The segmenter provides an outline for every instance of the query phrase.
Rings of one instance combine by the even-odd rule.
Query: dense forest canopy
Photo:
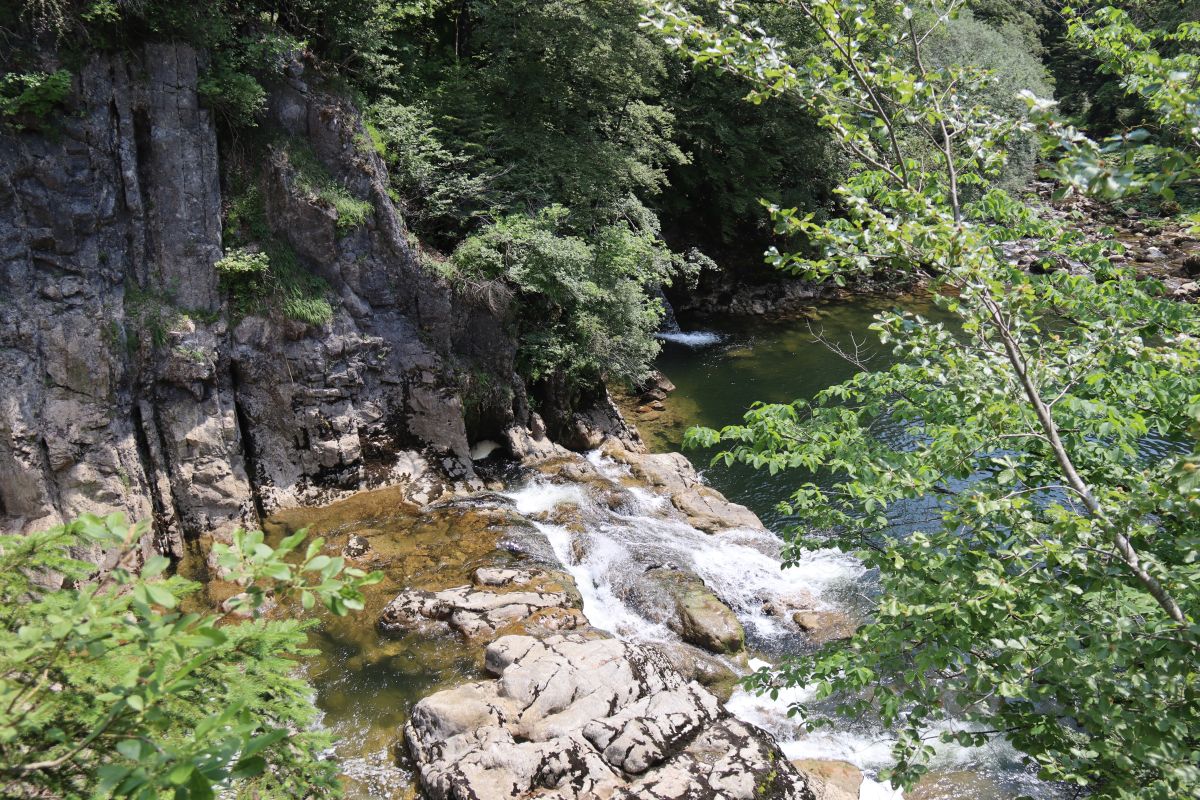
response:
[[[847,696],[847,714],[876,713],[902,731],[892,778],[900,786],[917,780],[951,705],[975,725],[940,735],[977,746],[1003,734],[1050,778],[1097,797],[1180,798],[1200,791],[1200,595],[1196,426],[1200,413],[1200,320],[1193,309],[1114,264],[1111,247],[1042,220],[1026,188],[1039,173],[1063,187],[1170,216],[1194,211],[1200,152],[1200,6],[1172,0],[1067,7],[1051,0],[688,2],[505,0],[164,2],[160,0],[5,0],[0,3],[0,122],[11,136],[54,136],[56,115],[72,113],[72,79],[86,59],[159,40],[186,41],[205,55],[200,92],[221,130],[226,255],[216,265],[233,313],[277,313],[313,326],[330,319],[329,288],[264,227],[256,163],[265,151],[281,154],[351,229],[369,212],[293,142],[282,141],[262,122],[269,91],[296,59],[363,110],[367,146],[388,164],[391,189],[431,279],[509,299],[524,379],[573,393],[644,376],[656,355],[662,291],[681,293],[719,269],[761,281],[775,268],[816,281],[931,286],[956,327],[901,314],[880,316],[875,330],[900,359],[803,402],[753,407],[743,424],[692,433],[694,442],[728,447],[723,457],[801,476],[825,468],[845,479],[834,491],[802,483],[789,509],[803,521],[788,546],[852,549],[884,576],[876,617],[853,637],[752,680],[764,692],[800,683]],[[131,550],[136,536],[120,519],[88,518],[34,537],[0,537],[0,794],[17,797],[332,797],[338,786],[290,659],[303,652],[302,624],[253,621],[218,628],[216,618],[177,610],[194,585],[165,575],[166,559],[100,578],[69,554],[91,541]],[[258,608],[265,586],[343,614],[362,608],[360,588],[376,579],[310,549],[296,564],[302,536],[273,548],[245,533],[219,559],[246,586],[245,609]],[[1087,274],[1033,276],[1007,263],[1002,244],[1025,237],[1088,267]],[[890,507],[928,495],[945,500],[938,524],[903,540],[883,534]],[[897,450],[871,435],[880,418],[901,419],[921,444]],[[1150,435],[1172,442],[1169,454],[1149,460],[1140,444]],[[52,589],[30,577],[52,571],[70,580]]]

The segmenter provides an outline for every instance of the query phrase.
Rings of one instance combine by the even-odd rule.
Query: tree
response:
[[[297,673],[296,657],[304,655],[308,622],[251,620],[227,625],[217,615],[182,612],[179,605],[198,585],[178,577],[165,577],[169,560],[159,555],[137,565],[143,526],[128,526],[119,515],[85,517],[40,533],[0,537],[0,795],[10,798],[172,798],[196,800],[222,795],[289,798],[337,795],[336,766],[321,756],[328,737],[311,727],[316,715],[310,688]],[[363,609],[362,587],[380,580],[321,553],[322,539],[311,541],[301,559],[294,556],[307,534],[304,530],[269,548],[260,532],[236,531],[230,545],[215,545],[212,551],[226,578],[245,587],[231,605],[233,612],[256,616],[269,594],[281,600],[294,595],[306,609],[321,601],[332,614]],[[97,546],[117,553],[117,566],[105,574],[69,555],[75,548]]]
[[[512,318],[518,342],[518,369],[534,383],[562,379],[572,392],[588,387],[605,378],[637,380],[644,377],[659,347],[654,335],[662,316],[662,305],[650,292],[692,267],[662,246],[653,216],[632,203],[626,214],[586,234],[573,227],[568,210],[556,204],[534,215],[507,215],[466,240],[455,251],[452,259],[460,280],[468,283],[495,282],[514,294]]]
[[[818,698],[838,695],[844,714],[875,714],[899,730],[891,781],[908,786],[922,774],[936,737],[975,746],[1004,735],[1037,766],[1043,778],[1077,784],[1099,797],[1176,798],[1200,790],[1200,626],[1199,525],[1200,317],[1192,306],[1175,303],[1154,283],[1113,268],[1103,248],[1055,231],[991,184],[1004,168],[1006,144],[1034,128],[1050,138],[1056,173],[1074,187],[1117,195],[1141,187],[1168,189],[1191,161],[1174,143],[1198,112],[1167,95],[1196,83],[1182,75],[1151,87],[1165,113],[1150,172],[1133,149],[1150,135],[1134,131],[1101,143],[1056,120],[1052,104],[1029,96],[1033,117],[1022,121],[966,101],[990,76],[969,64],[930,65],[925,47],[962,5],[955,0],[914,3],[786,0],[820,30],[822,53],[799,63],[729,2],[723,26],[711,27],[676,3],[658,3],[646,20],[694,58],[744,76],[757,102],[788,94],[811,103],[861,168],[840,190],[848,217],[822,224],[788,209],[773,209],[779,230],[807,236],[807,252],[768,254],[780,268],[824,278],[884,269],[928,274],[939,304],[957,317],[957,325],[937,324],[902,312],[880,315],[873,328],[899,359],[886,371],[862,373],[806,402],[754,406],[740,426],[690,432],[691,443],[728,447],[719,457],[771,470],[825,471],[839,480],[831,489],[805,482],[789,502],[804,526],[792,532],[787,555],[831,544],[854,550],[883,577],[875,616],[850,639],[754,676],[753,685],[766,692],[783,685],[816,685]],[[1001,243],[1031,234],[1092,268],[1088,275],[1028,276],[1005,262]],[[888,515],[907,502],[938,497],[935,520],[908,537],[889,534]],[[884,420],[905,427],[908,443],[902,446],[873,435]]]

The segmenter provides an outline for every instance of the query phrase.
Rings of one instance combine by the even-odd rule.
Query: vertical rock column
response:
[[[0,132],[0,531],[38,530],[82,513],[121,511],[132,519],[155,519],[158,542],[147,539],[146,548],[178,552],[182,535],[242,521],[252,507],[223,359],[221,325],[198,323],[220,307],[213,262],[220,257],[220,202],[216,137],[210,115],[197,105],[197,55],[185,45],[152,45],[138,58],[97,56],[77,75],[73,107],[55,116],[46,132]],[[199,491],[179,491],[192,483],[205,487]],[[103,553],[80,554],[101,562]]]

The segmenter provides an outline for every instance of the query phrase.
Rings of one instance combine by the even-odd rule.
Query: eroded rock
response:
[[[417,704],[404,733],[424,791],[435,800],[488,800],[517,797],[566,798],[779,798],[815,800],[805,778],[788,763],[769,736],[729,717],[712,694],[696,683],[685,681],[659,652],[611,639],[592,639],[571,633],[540,640],[526,636],[504,636],[486,650],[485,666],[498,680],[469,684],[425,698]]]
[[[542,631],[570,630],[587,624],[578,612],[581,603],[572,579],[565,573],[536,569],[479,568],[475,572],[472,585],[437,591],[409,589],[401,593],[384,607],[377,624],[383,632],[398,634],[440,623],[468,637],[491,637],[500,630],[518,623],[533,621]]]
[[[633,477],[668,496],[673,506],[685,516],[690,524],[700,530],[711,533],[736,529],[763,530],[763,524],[749,508],[730,501],[719,492],[703,483],[692,464],[680,453],[646,453],[630,451],[611,439],[601,449],[604,454],[615,461],[628,466]]]

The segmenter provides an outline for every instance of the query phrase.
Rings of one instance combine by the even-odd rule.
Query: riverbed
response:
[[[729,664],[742,673],[812,647],[811,640],[768,609],[799,593],[815,600],[818,607],[858,618],[869,612],[876,582],[852,556],[830,550],[814,552],[786,572],[781,566],[780,545],[789,521],[776,507],[798,481],[795,475],[772,476],[742,467],[709,466],[710,453],[687,453],[712,486],[758,513],[769,529],[709,534],[661,513],[664,498],[634,484],[627,467],[595,451],[586,457],[603,485],[576,485],[539,474],[507,481],[500,495],[531,536],[540,536],[574,580],[583,599],[583,610],[593,625],[623,639],[668,647],[679,638],[634,598],[645,571],[668,563],[695,573],[735,612],[744,626],[750,661]],[[409,634],[399,640],[380,636],[373,623],[381,605],[401,587],[447,587],[497,552],[496,531],[513,529],[508,513],[452,506],[428,511],[405,507],[385,492],[360,495],[324,509],[289,512],[269,520],[268,529],[277,536],[306,525],[338,547],[354,533],[369,537],[387,582],[372,590],[364,615],[329,622],[312,637],[316,653],[307,666],[326,725],[338,739],[332,755],[341,762],[352,798],[407,798],[414,794],[412,775],[396,742],[413,703],[435,690],[480,677],[480,647],[452,635]],[[772,322],[753,319],[708,320],[666,337],[657,365],[678,387],[661,409],[632,415],[652,451],[679,451],[685,429],[694,424],[717,426],[737,421],[751,401],[791,401],[848,378],[854,368],[817,339],[859,349],[874,367],[887,365],[890,356],[869,334],[872,317],[896,301],[863,300],[814,308],[809,319]],[[784,691],[776,702],[736,690],[727,706],[737,716],[772,732],[789,758],[846,761],[864,770],[861,800],[891,800],[902,796],[874,778],[889,762],[890,736],[868,720],[840,721],[832,728],[808,734],[787,713],[788,701],[807,697],[803,688]],[[947,748],[937,757],[933,776],[905,800],[1002,800],[1026,794],[1046,800],[1057,795],[1020,766],[1015,752],[1000,743],[982,750]],[[940,312],[925,298],[904,299],[905,308],[935,319]],[[899,530],[918,524],[921,509],[899,509],[894,522]],[[621,486],[623,502],[605,502]]]

